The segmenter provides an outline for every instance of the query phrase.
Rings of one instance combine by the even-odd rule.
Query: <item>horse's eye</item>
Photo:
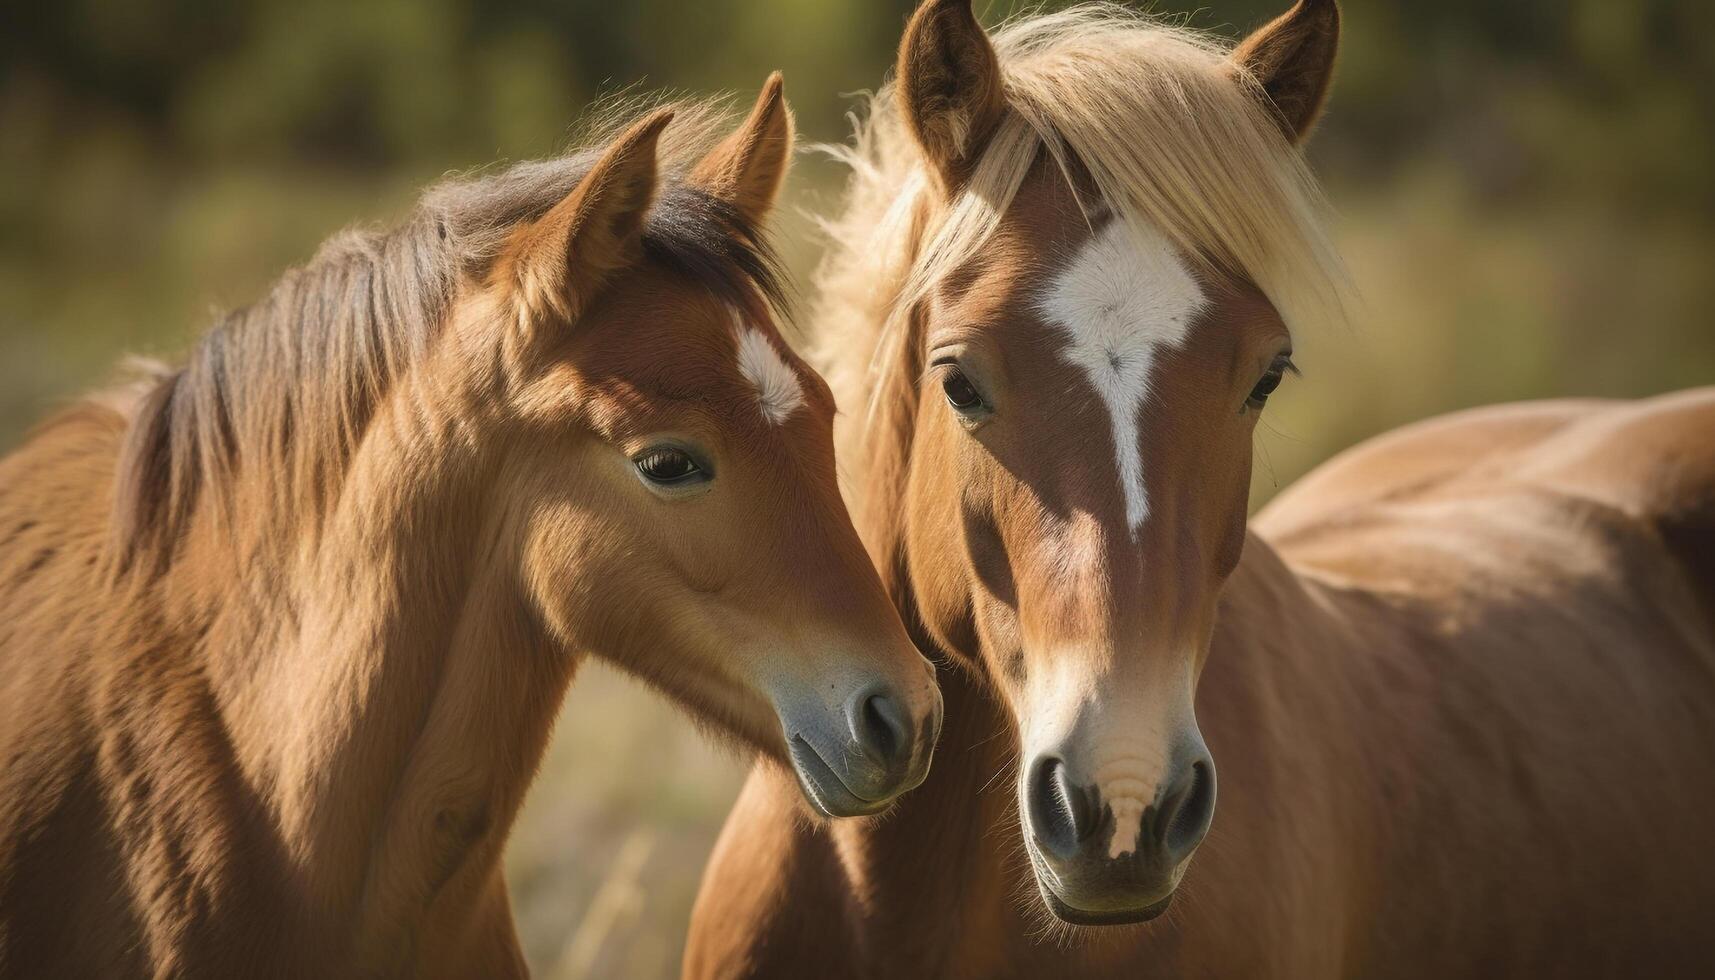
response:
[[[653,448],[634,458],[633,462],[640,474],[649,481],[658,485],[671,486],[687,483],[704,477],[704,471],[688,453],[675,447],[659,447]]]
[[[958,410],[966,412],[979,408],[983,403],[980,395],[968,379],[955,368],[947,371],[943,378],[943,390],[950,405]]]
[[[1272,370],[1260,379],[1253,389],[1249,397],[1251,403],[1261,405],[1278,388],[1283,379],[1283,374],[1277,370]]]
[[[1278,389],[1288,371],[1297,371],[1289,356],[1283,355],[1276,359],[1264,376],[1256,383],[1247,399],[1247,406],[1261,410],[1270,395]]]

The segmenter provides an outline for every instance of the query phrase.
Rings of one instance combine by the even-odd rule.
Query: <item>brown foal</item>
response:
[[[53,417],[0,465],[0,977],[521,976],[500,852],[578,663],[594,655],[644,678],[714,728],[790,766],[811,806],[828,816],[872,813],[923,778],[940,718],[933,670],[907,639],[840,501],[833,462],[831,392],[780,339],[776,272],[759,231],[790,158],[791,122],[776,75],[743,126],[729,135],[696,103],[651,112],[598,148],[434,188],[401,229],[339,236],[255,306],[231,315],[198,343],[187,364]]]

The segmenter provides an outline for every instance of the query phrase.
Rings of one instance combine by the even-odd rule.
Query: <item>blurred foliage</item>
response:
[[[852,92],[876,87],[889,64],[910,0],[489,0],[60,0],[0,0],[0,447],[76,391],[102,380],[121,353],[178,351],[221,309],[246,302],[341,224],[398,217],[423,183],[441,173],[557,151],[588,102],[632,85],[751,94],[770,69],[783,68],[805,137],[840,140]],[[1705,0],[1345,0],[1346,36],[1331,109],[1310,151],[1339,211],[1338,235],[1366,301],[1357,328],[1301,338],[1306,377],[1282,391],[1259,442],[1258,499],[1336,450],[1374,432],[1451,407],[1555,394],[1633,396],[1715,380],[1715,6]],[[712,752],[659,700],[606,672],[581,677],[509,857],[523,939],[545,975],[671,975],[696,877],[742,769]],[[817,251],[800,209],[828,205],[841,175],[825,161],[805,156],[795,173],[781,230],[793,268],[807,271]],[[1162,0],[1160,12],[1233,36],[1285,8],[1288,0]],[[635,888],[613,877],[619,854],[642,855]],[[594,933],[586,914],[601,901],[611,914]],[[991,24],[1019,5],[997,0],[984,15]]]

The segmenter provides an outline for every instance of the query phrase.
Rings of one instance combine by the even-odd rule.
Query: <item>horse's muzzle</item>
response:
[[[1028,847],[1042,897],[1058,918],[1083,926],[1146,922],[1167,909],[1189,859],[1206,834],[1212,819],[1215,800],[1215,769],[1200,739],[1186,750],[1138,819],[1139,827],[1117,827],[1114,807],[1095,784],[1075,784],[1062,760],[1050,754],[1032,760],[1023,789],[1028,828]],[[1137,813],[1135,806],[1116,808],[1123,812]]]
[[[864,688],[847,700],[839,712],[819,712],[796,723],[782,710],[782,719],[790,761],[805,797],[816,810],[829,817],[863,816],[885,810],[899,795],[919,785],[926,776],[940,725],[941,708],[938,696],[932,699],[927,710],[912,711],[906,698],[887,686],[876,684]]]

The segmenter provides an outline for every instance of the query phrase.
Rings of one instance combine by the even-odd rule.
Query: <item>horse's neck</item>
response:
[[[317,907],[348,920],[362,936],[394,935],[449,885],[455,872],[470,873],[472,848],[497,850],[542,745],[571,668],[567,659],[536,655],[543,642],[513,580],[502,527],[486,526],[483,499],[493,481],[493,462],[470,426],[476,408],[418,378],[406,378],[376,413],[327,521],[304,549],[279,559],[289,569],[282,595],[246,599],[229,634],[211,635],[211,658],[238,756],[281,833],[289,874]]]
[[[874,967],[908,966],[927,975],[941,975],[970,963],[967,947],[992,930],[1025,923],[1018,919],[1018,889],[1029,877],[1020,843],[1016,801],[1016,754],[1011,723],[979,679],[958,665],[941,668],[945,718],[932,769],[924,784],[903,797],[883,820],[833,823],[831,830],[855,894],[865,897],[865,917],[857,939],[868,962]]]

